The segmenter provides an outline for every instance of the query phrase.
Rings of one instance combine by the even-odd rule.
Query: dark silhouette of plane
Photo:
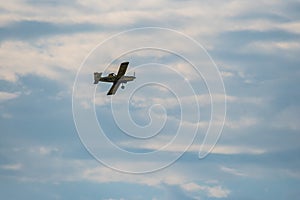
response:
[[[130,81],[132,81],[136,78],[135,75],[135,74],[132,76],[125,76],[125,75],[129,62],[122,62],[120,66],[117,74],[111,73],[108,76],[102,77],[102,73],[95,72],[94,75],[94,84],[98,84],[99,80],[101,82],[112,82],[113,84],[109,91],[108,91],[107,95],[114,95],[116,92],[119,86],[122,85],[121,88],[123,89],[126,87],[123,85]]]

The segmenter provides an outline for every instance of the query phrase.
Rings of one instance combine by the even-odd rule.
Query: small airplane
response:
[[[130,81],[132,81],[136,78],[135,76],[135,72],[133,76],[125,76],[125,75],[129,62],[124,62],[122,63],[121,63],[117,74],[111,73],[108,76],[102,77],[102,73],[94,72],[94,84],[98,84],[99,80],[101,82],[112,82],[113,84],[109,91],[108,91],[107,95],[114,95],[119,87],[121,85],[122,85],[121,88],[123,89],[126,87],[123,85]]]

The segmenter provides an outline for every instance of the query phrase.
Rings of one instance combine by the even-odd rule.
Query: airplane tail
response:
[[[94,72],[94,84],[98,84],[98,83],[100,80],[102,73]]]

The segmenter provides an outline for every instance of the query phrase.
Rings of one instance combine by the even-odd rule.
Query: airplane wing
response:
[[[121,63],[121,64],[118,71],[117,76],[118,77],[119,77],[123,76],[126,72],[129,62],[125,62]]]
[[[107,94],[108,95],[114,95],[119,87],[121,83],[120,81],[115,81],[117,82],[114,82]]]

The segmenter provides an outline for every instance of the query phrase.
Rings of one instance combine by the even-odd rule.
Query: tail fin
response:
[[[100,80],[102,73],[94,72],[94,84],[97,84]]]

